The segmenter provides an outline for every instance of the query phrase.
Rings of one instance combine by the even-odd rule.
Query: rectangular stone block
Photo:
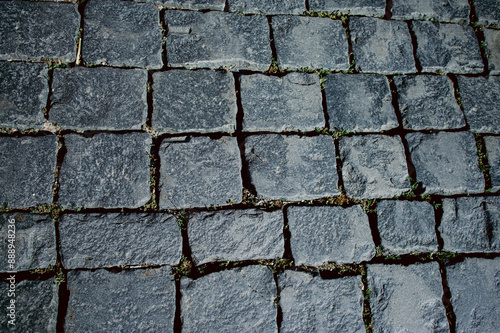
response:
[[[490,75],[500,75],[500,30],[484,29],[485,45],[485,51],[488,63],[488,70],[490,71]]]
[[[284,14],[288,14],[299,15],[303,14],[306,9],[304,0],[269,0],[265,1],[257,0],[228,0],[228,7],[229,11],[250,14],[275,15]]]
[[[469,15],[470,9],[468,0],[392,0],[392,19],[411,20],[426,20],[467,24],[469,19]]]
[[[496,0],[474,0],[476,14],[478,19],[478,24],[486,26],[492,26],[498,29],[500,26],[500,3]]]
[[[353,15],[366,16],[372,16],[381,17],[385,15],[385,10],[386,4],[384,0],[309,0],[309,9],[312,11],[341,12],[345,14]]]
[[[488,163],[489,169],[489,173],[491,180],[491,188],[494,193],[500,191],[500,137],[489,136],[484,137],[486,149]]]
[[[152,2],[160,4],[169,8],[183,9],[200,10],[216,10],[223,11],[225,6],[225,1],[219,0],[159,0],[152,0]]]

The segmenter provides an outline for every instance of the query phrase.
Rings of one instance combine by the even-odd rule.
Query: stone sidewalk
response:
[[[14,1],[0,1],[0,235],[0,277],[4,285],[1,297],[1,332],[500,332],[500,3],[496,0],[165,0]]]

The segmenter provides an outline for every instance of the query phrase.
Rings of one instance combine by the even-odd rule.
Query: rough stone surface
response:
[[[318,74],[291,73],[283,77],[267,76],[259,74],[240,76],[241,102],[244,114],[243,123],[243,130],[248,132],[265,131],[279,132],[284,131],[311,131],[315,129],[324,127],[325,123],[322,105],[322,96]]]
[[[1,1],[0,6],[0,60],[23,60],[47,58],[55,58],[65,61],[74,61],[77,53],[77,46],[75,42],[80,26],[80,17],[76,4],[62,3],[50,3],[19,1]]]
[[[296,265],[318,266],[328,261],[333,261],[339,263],[357,263],[369,260],[375,256],[375,247],[372,238],[368,217],[362,207],[358,205],[346,208],[338,206],[318,207],[293,206],[288,208],[288,220],[291,236],[290,243]]]
[[[361,280],[359,276],[351,276],[334,279],[323,279],[318,276],[313,277],[309,273],[294,271],[285,271],[278,276],[278,283],[280,290],[280,303],[283,314],[280,332],[361,332],[365,329],[362,314],[362,307],[363,297],[360,287]]]
[[[181,132],[199,132],[203,133],[214,132],[233,132],[236,128],[236,120],[237,108],[234,78],[231,73],[219,71],[200,70],[196,71],[180,70],[173,70],[165,72],[158,72],[153,74],[153,117],[152,122],[153,128],[157,131],[170,133]]]
[[[447,76],[423,75],[416,76],[395,76],[394,81],[397,87],[399,108],[402,116],[403,127],[407,129],[420,130],[461,128],[466,125],[463,114],[455,98],[453,83]]]
[[[187,278],[181,278],[181,315],[183,332],[278,332],[276,321],[276,308],[273,303],[276,295],[276,286],[271,272],[264,266],[249,266],[213,273],[194,280]]]
[[[359,199],[376,198],[389,198],[409,190],[410,186],[408,173],[404,150],[401,140],[397,137],[382,135],[368,135],[364,136],[343,137],[339,140],[340,156],[342,163],[342,175],[345,189],[348,196]]]
[[[484,29],[485,45],[485,49],[486,55],[488,62],[488,68],[491,75],[500,75],[500,30]]]
[[[198,10],[220,10],[220,11],[224,10],[225,2],[221,0],[165,0],[167,1],[161,0],[152,0],[153,2],[161,4],[169,8],[187,9]]]
[[[480,193],[484,191],[485,181],[479,166],[477,151],[473,134],[469,132],[455,132],[451,133],[443,132],[431,134],[411,133],[406,135],[412,162],[415,167],[417,180],[422,183],[425,189],[425,193],[430,194],[450,195],[459,194]]]
[[[494,26],[499,29],[500,25],[500,3],[496,0],[477,0],[473,3],[475,3],[475,8],[476,14],[478,18],[478,23],[482,25],[489,25]]]
[[[410,33],[405,22],[383,20],[379,19],[363,17],[351,17],[349,23],[356,67],[362,72],[366,72],[386,74],[403,73],[412,73],[416,72]]]
[[[451,252],[459,252],[463,253],[478,252],[500,252],[500,197],[462,197],[453,199],[443,198],[443,215],[439,229],[443,242],[443,250]]]
[[[200,68],[223,68],[265,71],[270,67],[272,54],[269,39],[269,26],[266,18],[258,15],[244,16],[234,13],[217,12],[167,11],[165,17],[168,30],[166,46],[168,65],[173,66]]]
[[[281,14],[287,14],[300,15],[305,12],[306,9],[304,0],[272,0],[268,1],[254,0],[228,0],[228,5],[229,11],[234,12],[240,12],[254,14],[274,15]]]
[[[340,20],[332,20],[328,18],[289,16],[276,16],[272,18],[272,25],[278,65],[281,69],[320,68],[331,70],[349,70],[348,47],[347,37]]]
[[[69,69],[54,69],[51,100],[51,106],[49,116],[50,121],[66,129],[115,130],[140,129],[146,121],[148,111],[147,102],[147,72],[143,70],[129,70],[103,67],[97,68],[89,68],[78,67]]]
[[[64,323],[66,332],[108,332],[112,331],[127,332],[168,332],[173,331],[175,312],[175,286],[171,267],[127,270],[116,273],[104,270],[90,271],[69,271],[67,278],[67,287],[70,292],[69,297],[68,309]]]
[[[486,136],[484,138],[487,156],[489,169],[489,173],[491,180],[491,187],[493,192],[497,192],[500,191],[500,137]]]
[[[480,73],[484,70],[484,66],[480,52],[477,38],[472,27],[455,24],[447,24],[432,22],[412,21],[411,27],[415,34],[417,43],[416,55],[420,63],[423,72],[447,72],[463,74],[472,73]]]
[[[467,121],[472,132],[493,133],[500,134],[500,93],[500,77],[491,76],[487,77],[472,77],[458,76],[458,82],[465,115]]]
[[[498,318],[500,318],[500,258],[493,259],[471,258],[466,258],[464,262],[461,262],[447,268],[447,278],[452,297],[451,301],[456,318],[456,333],[477,332],[496,332],[500,331],[500,324]]]
[[[0,137],[0,175],[0,187],[2,190],[0,193],[0,205],[5,206],[21,208],[25,208],[42,204],[47,204],[51,203],[53,198],[52,189],[54,182],[54,173],[56,165],[57,139],[55,136],[32,137],[26,136],[24,137]]]
[[[109,214],[74,214],[64,215],[59,219],[60,251],[64,267],[68,269],[81,268],[94,268],[112,266],[141,265],[145,264],[162,265],[166,264],[175,265],[180,262],[182,250],[182,239],[176,218],[172,215],[165,213],[153,213],[149,214],[143,213],[113,213]]]
[[[307,200],[341,194],[338,188],[338,177],[336,166],[334,142],[331,137],[324,136],[312,137],[304,137],[277,135],[248,136],[245,140],[245,155],[252,184],[256,191],[258,196],[266,199]]]
[[[309,9],[312,11],[341,12],[345,14],[353,15],[368,16],[375,16],[380,17],[384,16],[386,4],[384,0],[309,0]]]
[[[225,137],[215,140],[205,137],[178,137],[163,140],[159,151],[161,164],[160,175],[160,207],[173,209],[224,205],[232,202],[237,203],[242,201],[241,159],[236,138],[230,137]]]
[[[329,117],[330,130],[345,130],[355,132],[375,132],[389,130],[398,127],[398,121],[391,102],[392,100],[388,81],[386,77],[380,75],[360,74],[353,75],[345,74],[333,74],[325,77],[325,88],[326,104]]]
[[[393,254],[405,254],[415,252],[433,252],[437,251],[438,244],[435,229],[434,209],[428,202],[408,201],[403,201],[383,200],[377,204],[377,224],[383,248]]]
[[[44,116],[42,110],[46,105],[49,91],[47,82],[48,72],[45,64],[39,64],[0,62],[0,127],[11,127],[23,129],[34,128],[40,128],[44,121]]]
[[[200,212],[191,214],[189,219],[188,234],[193,260],[197,265],[215,261],[233,261],[282,258],[284,249],[283,226],[283,216],[281,210],[269,212],[253,209],[248,210],[234,210],[214,212]]]
[[[397,265],[368,265],[367,270],[368,285],[371,291],[370,298],[371,311],[373,320],[372,325],[375,332],[448,332],[449,328],[442,299],[443,294],[441,277],[438,263],[432,262],[424,264],[414,264],[406,267]]]
[[[465,24],[468,23],[470,9],[468,0],[392,0],[392,19],[413,20],[435,20],[445,22],[452,22]]]
[[[84,20],[84,34],[82,44],[82,57],[84,61],[91,63],[106,64],[116,66],[125,66],[157,69],[162,67],[162,31],[159,20],[159,10],[152,4],[115,0],[91,0],[85,5]]]
[[[149,165],[150,161],[148,154],[150,152],[151,138],[147,133],[132,133],[124,134],[100,133],[88,138],[75,134],[64,135],[64,142],[67,149],[61,168],[59,178],[60,187],[59,194],[59,203],[64,207],[86,207],[91,208],[98,207],[113,208],[126,207],[135,208],[146,204],[150,199],[149,187],[150,175]]]

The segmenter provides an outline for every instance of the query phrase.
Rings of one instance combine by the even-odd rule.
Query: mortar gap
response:
[[[323,114],[325,119],[325,123],[324,128],[327,128],[325,129],[330,130],[330,117],[329,117],[327,104],[326,97],[326,93],[324,87],[324,82],[321,86],[322,104]],[[320,80],[324,78],[321,75]]]
[[[47,100],[45,108],[42,110],[44,117],[46,121],[49,121],[49,115],[51,104],[52,95],[53,93],[52,88],[54,71],[53,69],[49,69],[47,73],[48,75],[47,79],[48,91]]]
[[[291,232],[289,227],[288,212],[288,205],[287,207],[283,207],[282,213],[283,211],[284,224],[283,228],[284,246],[284,250],[283,259],[287,259],[293,261],[294,261],[291,245],[291,236],[292,238]]]
[[[384,18],[387,19],[391,19],[392,17],[392,0],[387,0],[386,2],[385,13]]]
[[[355,73],[357,72],[354,55],[353,46],[351,38],[351,34],[349,26],[349,18],[350,17],[346,16],[345,17],[341,19],[341,23],[345,31],[348,45],[348,53],[349,73]]]
[[[482,27],[478,25],[478,18],[476,13],[475,4],[475,0],[468,0],[470,8],[469,19],[469,24],[473,29],[477,38],[479,48],[484,67],[483,75],[488,75],[489,71],[488,58],[487,60],[486,50],[484,46],[486,42],[485,41],[484,31]]]
[[[223,12],[227,12],[231,11],[229,9],[229,0],[225,0],[224,3],[224,4]]]
[[[67,286],[67,272],[63,270],[65,277],[65,281],[60,284],[58,292],[59,292],[59,298],[58,311],[56,325],[56,332],[65,332],[65,320],[68,310],[69,304],[70,292]]]
[[[78,4],[78,11],[80,15],[80,23],[77,40],[77,53],[76,58],[75,65],[78,66],[82,64],[82,49],[84,30],[84,15],[85,9],[87,2],[87,0],[86,0],[79,3]]]
[[[456,333],[456,318],[451,301],[452,296],[448,285],[446,268],[443,262],[439,261],[439,266],[442,279],[442,284],[443,292],[442,301],[446,311],[446,315],[449,325],[450,333]]]
[[[367,212],[369,224],[371,231],[372,236],[375,247],[377,248],[381,246],[381,238],[378,226],[377,212],[375,211],[371,211]]]
[[[478,157],[479,167],[483,174],[485,181],[485,192],[490,192],[492,187],[491,178],[489,172],[489,168],[486,149],[485,144],[484,137],[480,134],[475,134],[475,140],[477,151]]]
[[[415,66],[417,70],[417,74],[422,72],[422,67],[419,59],[417,53],[418,43],[416,35],[414,31],[412,30],[411,25],[411,21],[404,21],[407,23],[408,29],[411,37],[413,56],[414,56]]]
[[[242,103],[241,98],[240,74],[235,72],[233,74],[235,86],[235,91],[237,108],[236,121],[236,126],[235,133],[237,136],[241,134],[243,130],[243,126],[242,126],[244,115]]]
[[[168,26],[165,21],[165,13],[166,9],[161,9],[159,12],[159,23],[161,27],[162,33],[162,45],[161,56],[163,64],[162,69],[166,69],[168,64],[168,60],[167,53],[166,43],[168,31]]]
[[[340,156],[340,152],[339,143],[340,138],[336,138],[338,139],[334,139],[335,152],[336,166],[338,178],[338,188],[340,189],[341,195],[346,195],[342,175],[342,161]]]
[[[155,211],[159,211],[159,206],[160,184],[159,186],[160,178],[160,165],[159,150],[161,142],[161,139],[157,137],[153,137],[151,146],[150,155],[150,182],[151,208]]]
[[[310,11],[310,7],[309,0],[305,0],[305,5],[306,11]]]
[[[147,92],[147,111],[146,126],[152,128],[153,105],[153,72],[148,70],[147,75],[148,75],[147,82],[147,88],[146,86]]]
[[[442,201],[440,198],[433,198],[432,202],[434,207],[435,221],[435,229],[436,237],[438,245],[438,252],[443,250],[444,245],[444,241],[442,237],[439,229],[441,224],[443,214]]]
[[[274,68],[275,66],[279,73],[278,61],[277,52],[275,44],[273,28],[272,27],[272,16],[267,16],[268,23],[269,29],[269,38],[272,55],[270,70]]]
[[[373,333],[372,322],[373,322],[370,303],[370,297],[371,291],[369,288],[367,277],[367,267],[364,263],[361,267],[361,278],[363,298],[363,319],[365,327],[367,333]]]
[[[181,307],[181,301],[182,295],[180,289],[181,289],[180,278],[179,279],[175,279],[176,297],[175,306],[174,325],[173,329],[174,333],[181,333],[182,331]]]
[[[276,296],[275,300],[276,312],[276,316],[277,332],[279,333],[281,332],[281,328],[283,317],[282,309],[280,303],[280,290],[278,280],[278,273],[274,271],[273,275],[276,287]]]
[[[60,182],[59,181],[60,172],[65,156],[67,152],[67,149],[65,145],[64,137],[60,134],[57,135],[58,148],[56,154],[56,164],[54,172],[54,182],[52,187],[53,197],[53,204],[57,204],[59,197]]]

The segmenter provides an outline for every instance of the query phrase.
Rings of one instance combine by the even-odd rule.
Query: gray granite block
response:
[[[467,122],[472,132],[493,133],[500,134],[500,93],[500,77],[491,76],[485,77],[475,77],[457,76],[464,111]]]
[[[464,261],[447,268],[447,278],[452,297],[451,301],[456,318],[456,333],[477,332],[496,332],[500,331],[500,323],[498,319],[500,316],[500,286],[499,282],[500,272],[500,258],[491,259],[473,258],[466,258]]]
[[[272,18],[272,26],[277,56],[278,66],[283,69],[317,68],[321,68],[329,70],[349,70],[348,47],[347,37],[340,20],[332,20],[328,18],[289,16],[276,16]]]
[[[287,14],[300,15],[305,12],[306,9],[304,0],[270,0],[266,1],[256,0],[228,0],[228,7],[229,11],[234,12],[239,12],[247,14],[261,14],[268,15]]]
[[[467,24],[469,20],[469,15],[470,9],[468,0],[392,0],[392,19],[411,20],[427,20]]]
[[[362,316],[363,310],[362,306],[363,296],[360,287],[361,280],[359,276],[349,276],[336,279],[323,279],[318,276],[314,277],[308,273],[296,271],[286,271],[278,275],[278,283],[280,291],[280,304],[283,314],[280,332],[361,332],[365,329]]]
[[[489,174],[491,179],[491,183],[492,191],[496,192],[500,191],[500,137],[486,136],[484,138],[487,156],[489,169]]]
[[[51,106],[49,114],[49,120],[65,129],[90,130],[115,130],[140,129],[146,121],[148,111],[147,100],[147,71],[135,69],[129,70],[103,67],[93,68],[76,67],[67,69],[55,69],[52,84]]]
[[[342,137],[339,141],[340,155],[342,165],[342,175],[345,189],[348,196],[359,199],[376,198],[390,198],[410,189],[410,185],[406,160],[403,145],[399,137],[380,135],[367,135],[363,136]]]
[[[16,59],[23,60],[49,58],[56,58],[63,61],[74,61],[77,53],[77,46],[75,42],[80,26],[80,18],[77,5],[72,3],[51,3],[20,1],[0,1],[0,60]]]
[[[111,266],[141,265],[145,264],[162,265],[166,264],[175,265],[180,262],[182,251],[182,239],[176,217],[166,213],[117,213],[95,214],[74,214],[64,215],[59,219],[60,252],[64,267],[68,269],[83,268],[95,268]]]
[[[407,129],[420,130],[461,128],[466,125],[464,116],[455,98],[453,83],[447,76],[425,75],[411,76],[395,76],[394,81],[397,87],[399,108],[402,116],[403,127]]]
[[[266,266],[249,266],[212,273],[194,280],[187,278],[181,278],[181,308],[182,332],[279,332],[276,323],[276,308],[273,303],[276,295],[276,286],[272,274]]]
[[[82,44],[82,57],[85,62],[111,65],[116,66],[139,67],[151,69],[158,69],[162,67],[162,42],[163,38],[158,9],[152,4],[115,0],[91,0],[85,5],[84,20],[84,34]]]
[[[232,210],[213,212],[200,212],[189,214],[188,236],[193,260],[197,265],[209,262],[220,261],[237,261],[282,258],[284,250],[284,243],[283,230],[284,222],[281,210],[269,212],[255,209],[247,210]]]
[[[416,70],[410,33],[406,22],[390,21],[372,18],[362,17],[351,17],[349,23],[355,63],[357,68],[362,72],[367,72],[384,74],[405,73],[414,73]]]
[[[153,74],[153,109],[152,126],[157,131],[170,133],[183,132],[199,132],[203,133],[216,132],[233,132],[236,128],[236,120],[237,108],[234,77],[230,72],[202,70],[195,71],[181,70],[172,70],[165,72],[157,72]]]
[[[174,137],[163,140],[159,152],[161,164],[160,173],[160,194],[159,203],[161,208],[173,209],[224,205],[232,202],[237,203],[242,201],[241,159],[236,138],[230,137],[223,137],[217,140],[206,137]]]
[[[218,10],[223,11],[225,6],[225,1],[221,0],[149,0],[152,2],[160,4],[169,8],[187,9],[198,10]]]
[[[2,190],[0,193],[0,205],[21,208],[25,208],[42,204],[47,204],[51,203],[53,198],[52,189],[54,182],[54,173],[56,165],[57,139],[55,136],[22,137],[0,137],[0,175],[0,187]]]
[[[338,206],[315,207],[297,206],[288,207],[288,223],[291,235],[290,244],[296,265],[318,266],[328,261],[333,261],[339,263],[357,263],[370,260],[375,256],[375,247],[372,238],[368,217],[360,204],[352,207],[345,208]]]
[[[322,96],[318,74],[296,73],[290,73],[283,77],[260,75],[260,74],[240,76],[240,88],[241,102],[244,114],[243,121],[243,130],[248,132],[265,131],[279,132],[286,131],[311,131],[315,129],[324,127],[325,123],[322,104]]]
[[[331,130],[345,130],[355,132],[375,132],[393,129],[399,126],[397,118],[392,105],[392,99],[390,91],[389,83],[386,77],[381,75],[359,74],[354,75],[350,74],[333,74],[325,77],[325,90],[326,104],[329,117],[329,125]]]
[[[438,248],[438,244],[435,229],[435,225],[434,210],[431,204],[425,202],[384,200],[377,203],[377,224],[383,248],[389,252],[395,254],[405,254],[415,252],[435,252]]]
[[[472,27],[455,24],[447,24],[432,22],[412,21],[411,27],[415,34],[417,44],[416,55],[420,63],[423,72],[447,72],[463,74],[481,73],[484,69],[484,65],[481,56],[477,38]]]
[[[449,332],[449,328],[442,299],[443,294],[441,277],[438,263],[432,262],[424,264],[414,264],[409,266],[391,265],[368,265],[367,270],[368,285],[371,291],[370,302],[372,317],[372,324],[374,332]]]
[[[309,200],[317,198],[332,196],[340,194],[338,187],[338,177],[336,166],[334,140],[328,136],[306,137],[275,135],[248,136],[245,140],[245,157],[248,164],[248,170],[251,181],[259,197],[266,199],[283,199],[292,201],[301,200]]]
[[[12,62],[0,62],[0,127],[11,127],[23,129],[34,128],[39,128],[43,125],[44,117],[42,109],[46,106],[49,90],[47,81],[48,75],[45,64],[36,64]]]
[[[88,271],[69,271],[67,277],[67,287],[69,291],[68,310],[64,321],[65,331],[78,332],[172,332],[174,323],[176,290],[171,267],[127,270],[116,273],[104,270]]]
[[[463,253],[478,252],[496,252],[500,251],[500,197],[463,197],[459,198],[447,198],[443,199],[443,215],[439,229],[443,242],[443,250],[451,252],[459,252]]]
[[[490,72],[490,75],[500,75],[500,30],[484,29],[485,45],[485,51],[488,63],[488,68]]]
[[[384,0],[309,0],[309,10],[314,11],[339,12],[350,15],[371,16],[381,17],[384,16],[386,4]]]
[[[147,203],[150,199],[149,187],[150,175],[150,160],[148,156],[150,151],[151,137],[145,133],[130,133],[124,134],[100,133],[88,138],[77,134],[69,134],[64,136],[64,141],[67,151],[60,169],[59,180],[60,185],[59,196],[59,203],[66,208],[86,207],[91,208],[99,207],[112,208],[126,207],[137,208]]]
[[[489,26],[489,25],[494,26],[499,29],[500,25],[500,3],[496,0],[474,0],[475,9],[479,24]]]
[[[266,18],[258,15],[244,16],[234,13],[217,12],[213,11],[204,13],[191,11],[166,11],[165,20],[168,30],[166,46],[168,65],[192,68],[222,68],[240,70],[265,71],[269,69],[272,54],[269,39],[269,26]]]
[[[484,191],[485,181],[479,166],[477,151],[473,134],[469,132],[440,132],[435,134],[410,133],[406,135],[412,162],[415,167],[417,180],[422,183],[426,194],[435,194],[446,195],[480,193]]]

